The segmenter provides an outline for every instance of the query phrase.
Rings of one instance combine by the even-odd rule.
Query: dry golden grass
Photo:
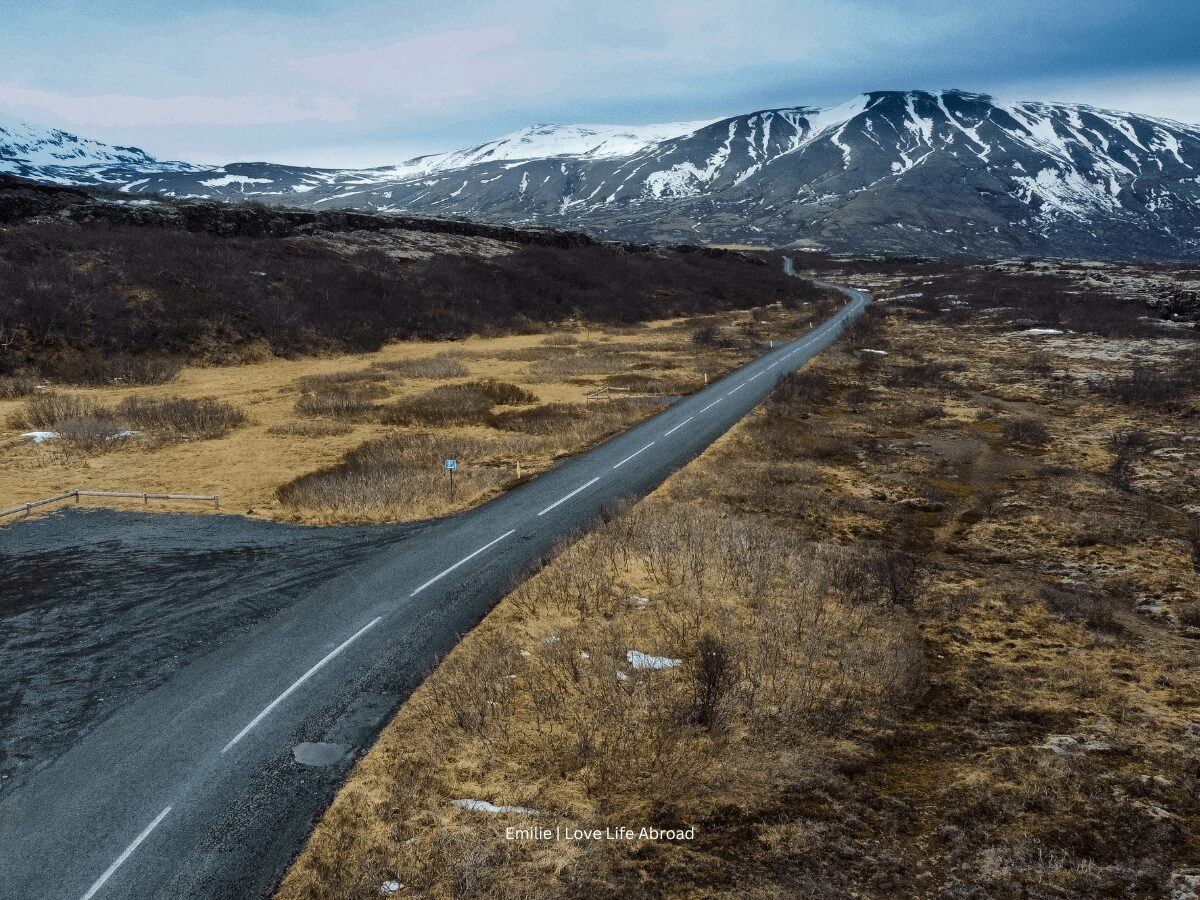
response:
[[[1119,341],[1062,337],[1032,356],[1027,340],[969,322],[946,328],[901,317],[840,346],[642,504],[582,539],[501,602],[414,694],[353,774],[280,887],[282,900],[372,897],[392,878],[416,897],[1164,897],[1200,870],[1195,757],[1200,741],[1197,647],[1200,619],[1196,406],[1135,406],[1086,385],[1097,374],[1126,374],[1136,353]],[[695,841],[509,841],[505,826],[697,825]],[[461,797],[538,810],[536,815],[471,812],[451,804]],[[631,649],[681,660],[671,669],[635,671],[625,654]],[[1119,473],[1113,432],[1145,432]],[[904,707],[920,694],[923,656],[930,688],[915,710]],[[887,349],[887,358],[865,359],[862,347]]]
[[[400,403],[446,386],[472,382],[492,400],[500,404],[528,398],[496,385],[507,384],[544,404],[581,404],[587,392],[603,384],[600,377],[575,380],[531,378],[529,364],[555,358],[568,346],[575,353],[602,340],[605,359],[649,361],[648,375],[688,376],[697,385],[728,370],[753,352],[749,348],[723,353],[701,351],[688,343],[689,322],[673,320],[608,331],[582,328],[548,337],[538,334],[463,340],[448,350],[445,342],[411,342],[391,345],[376,353],[265,362],[218,368],[186,367],[172,383],[151,387],[59,388],[89,407],[114,408],[132,396],[154,403],[175,396],[196,400],[212,397],[244,412],[250,420],[218,439],[157,444],[141,441],[99,447],[112,452],[72,452],[51,440],[39,446],[19,436],[31,426],[12,424],[0,436],[0,508],[78,487],[99,490],[220,494],[223,511],[300,522],[377,521],[411,517],[417,510],[448,509],[434,496],[428,504],[402,509],[375,504],[359,513],[284,506],[276,490],[299,477],[338,465],[352,449],[400,430],[424,431],[428,425],[392,426],[382,422],[376,408]],[[504,459],[502,468],[522,464],[522,474],[537,472],[562,453],[575,452],[634,418],[628,411],[617,417],[596,403],[586,412],[593,421],[568,423],[561,432]],[[481,421],[436,427],[440,436],[485,441],[509,441],[512,433]],[[31,384],[6,384],[0,399],[0,423],[7,423],[25,408]],[[485,492],[459,495],[455,508],[482,499],[509,480],[505,473],[492,473]],[[773,310],[762,312],[784,327],[793,323],[798,313]],[[649,414],[655,407],[645,405],[635,415]],[[729,314],[732,321],[747,314]]]

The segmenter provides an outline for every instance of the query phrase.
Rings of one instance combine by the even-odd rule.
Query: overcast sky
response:
[[[1200,4],[1194,0],[892,0],[509,0],[505,2],[316,0],[37,0],[7,14],[0,74],[0,113],[118,144],[137,145],[160,158],[206,163],[259,160],[314,165],[383,165],[424,153],[473,145],[530,124],[575,122],[630,124],[715,118],[770,107],[835,104],[868,90],[955,87],[1013,98],[1078,101],[1200,123]]]

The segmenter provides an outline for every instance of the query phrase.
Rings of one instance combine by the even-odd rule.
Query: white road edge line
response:
[[[225,746],[221,751],[222,754],[226,753],[268,715],[277,706],[318,671],[359,637],[379,622],[382,617],[376,617],[314,665],[265,708],[232,739]]]
[[[664,433],[664,437],[670,435],[681,428],[689,422],[693,420],[696,417],[693,415],[684,420],[678,424],[668,431]]]
[[[637,451],[616,464],[611,468],[617,469],[637,456],[655,444],[655,441],[652,441]]]
[[[582,485],[553,503],[538,513],[538,516],[542,516],[587,488],[599,480],[599,476]]]
[[[433,577],[418,587],[410,593],[410,597],[413,597],[448,574],[501,541],[515,533],[515,528],[510,530],[486,544]]]
[[[172,806],[167,806],[134,840],[93,884],[86,893],[82,896],[81,900],[91,900],[117,870],[135,851],[138,847],[163,820],[171,810]]]

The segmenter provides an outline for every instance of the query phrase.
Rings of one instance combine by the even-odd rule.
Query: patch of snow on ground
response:
[[[31,431],[33,432],[23,433],[21,436],[29,439],[36,443],[40,444],[48,440],[56,439],[60,437],[59,433],[51,431]]]
[[[1042,749],[1048,749],[1059,755],[1071,755],[1081,752],[1094,752],[1112,749],[1112,745],[1102,740],[1069,735],[1051,735],[1044,744],[1038,746]]]
[[[1064,330],[1053,328],[1031,328],[1017,333],[1025,336],[1049,335],[1054,335],[1063,334]]]
[[[872,354],[884,356],[889,354],[887,353],[889,352],[876,349],[863,349],[862,352]]]
[[[456,806],[471,811],[499,814],[512,813],[534,815],[538,813],[535,809],[517,806],[497,805],[487,801],[475,799],[463,798],[450,801]]]
[[[384,894],[390,894],[395,893],[402,889],[404,885],[394,880],[389,880],[382,883],[380,887],[380,892]]]
[[[653,656],[634,650],[628,650],[627,659],[631,667],[635,670],[659,670],[672,668],[680,664],[682,660],[658,656]]]

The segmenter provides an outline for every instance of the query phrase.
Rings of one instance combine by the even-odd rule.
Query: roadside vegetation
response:
[[[1195,390],[1146,393],[1129,383],[1192,384],[1195,340],[1185,329],[1146,342],[1136,308],[1039,331],[1049,312],[1026,304],[1016,318],[979,285],[935,304],[881,303],[834,349],[779,385],[769,402],[646,501],[611,513],[514,591],[429,675],[359,765],[279,888],[281,900],[377,897],[385,885],[417,897],[1189,897],[1200,879],[1198,655],[1200,643],[1199,404]],[[692,840],[507,840],[505,827],[608,826],[696,827]],[[892,273],[862,267],[853,277],[883,294],[905,294]]]
[[[777,260],[728,251],[630,247],[564,239],[557,245],[524,244],[517,229],[512,243],[490,241],[487,253],[448,242],[441,253],[412,253],[410,232],[386,230],[359,244],[337,231],[242,236],[234,211],[216,205],[211,214],[231,218],[228,227],[201,232],[182,230],[177,223],[53,225],[37,221],[6,226],[0,246],[0,378],[35,377],[72,385],[151,385],[171,382],[185,364],[224,365],[319,354],[375,352],[392,341],[461,339],[468,336],[547,331],[582,321],[616,325],[782,304],[792,308],[821,296],[823,290],[783,274]]]
[[[309,523],[391,522],[445,513],[474,504],[662,408],[666,399],[698,388],[764,349],[765,343],[802,332],[819,311],[778,305],[705,317],[732,338],[724,349],[699,347],[687,339],[695,320],[686,318],[629,326],[578,326],[553,331],[448,342],[395,342],[375,353],[314,357],[217,367],[186,366],[170,385],[61,388],[36,379],[16,379],[0,401],[0,422],[11,431],[0,437],[0,508],[80,484],[99,490],[150,490],[221,495],[223,510]],[[459,459],[454,497],[437,452]],[[570,357],[574,365],[553,375],[549,364]],[[744,325],[752,320],[761,337],[747,340]],[[21,434],[47,431],[41,444]],[[433,453],[417,452],[423,441],[438,449]],[[607,387],[597,400],[586,398]]]
[[[151,397],[134,394],[127,396],[113,407],[105,406],[88,396],[47,392],[32,398],[10,416],[8,424],[15,429],[32,431],[43,442],[54,440],[55,446],[76,452],[99,452],[157,445],[172,441],[213,439],[222,437],[248,421],[245,413],[227,403],[211,398],[192,399],[179,396]]]

